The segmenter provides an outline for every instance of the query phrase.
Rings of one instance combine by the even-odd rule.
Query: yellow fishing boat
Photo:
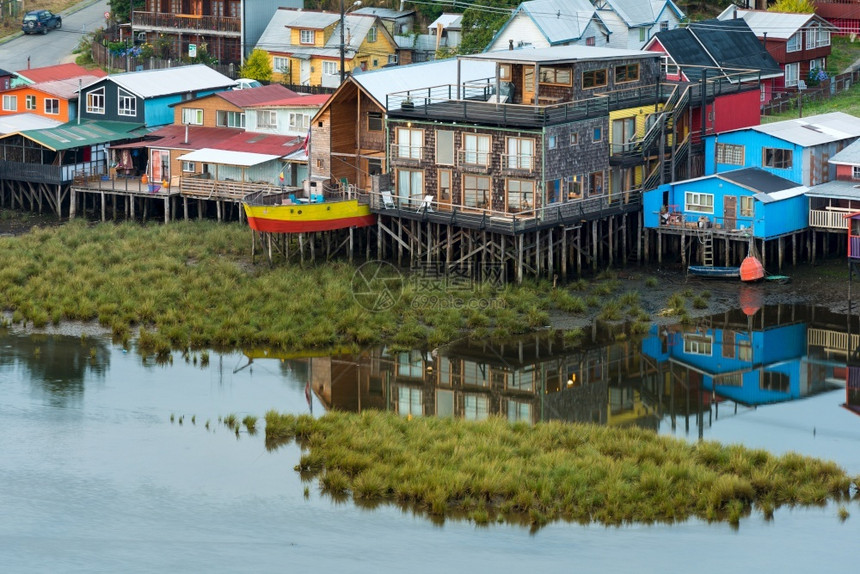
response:
[[[281,194],[269,195],[253,194],[243,199],[243,205],[250,227],[258,232],[295,233],[326,231],[355,227],[364,227],[376,224],[376,216],[372,214],[368,205],[361,203],[356,199],[345,199],[329,200],[320,195],[313,195],[309,198],[297,198],[292,194]]]

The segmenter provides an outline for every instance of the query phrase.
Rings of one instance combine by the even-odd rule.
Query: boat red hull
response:
[[[271,219],[259,217],[248,217],[248,223],[251,228],[259,232],[280,233],[299,233],[327,231],[352,227],[364,227],[376,224],[376,218],[374,214],[325,220],[295,220]]]

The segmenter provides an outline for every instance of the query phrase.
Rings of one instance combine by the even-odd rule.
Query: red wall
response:
[[[853,180],[853,166],[849,165],[844,165],[836,164],[836,180]]]
[[[730,130],[758,125],[760,124],[760,90],[750,90],[745,92],[720,96],[715,99],[714,104],[716,111],[714,122],[714,129],[719,133]]]

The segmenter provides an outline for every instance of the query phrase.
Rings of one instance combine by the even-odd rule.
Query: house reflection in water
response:
[[[711,316],[690,327],[656,327],[642,340],[568,342],[558,334],[540,334],[499,343],[469,340],[439,349],[396,352],[381,347],[358,354],[304,359],[313,391],[326,408],[355,412],[367,409],[390,410],[405,416],[446,416],[478,421],[492,415],[530,423],[549,420],[575,421],[611,425],[634,425],[659,430],[661,424],[703,428],[720,416],[719,403],[738,409],[799,398],[845,385],[848,318],[824,310],[798,306],[773,306],[751,311],[749,316],[740,310]]]

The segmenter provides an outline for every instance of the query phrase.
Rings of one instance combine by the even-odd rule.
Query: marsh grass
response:
[[[782,505],[806,505],[848,499],[853,482],[838,465],[790,453],[779,456],[734,445],[726,446],[713,442],[690,443],[637,428],[619,428],[551,422],[531,426],[493,418],[480,422],[422,417],[407,419],[392,413],[368,411],[359,414],[329,413],[320,418],[280,414],[272,410],[266,414],[266,447],[272,450],[294,439],[304,450],[297,469],[305,481],[317,478],[323,491],[337,497],[352,496],[354,500],[369,504],[388,502],[406,506],[436,518],[464,516],[480,525],[501,520],[518,521],[524,517],[535,527],[557,520],[608,524],[674,522],[694,517],[736,525],[755,508],[761,508],[766,516]]]
[[[245,427],[250,435],[255,435],[257,431],[256,425],[257,421],[257,416],[247,415],[243,418],[242,423]]]

